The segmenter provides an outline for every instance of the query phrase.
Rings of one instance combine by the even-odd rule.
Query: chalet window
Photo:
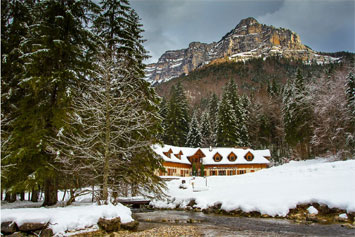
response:
[[[254,159],[254,155],[250,152],[249,152],[244,156],[247,161],[252,161]]]
[[[235,161],[237,157],[232,151],[228,156],[228,160],[231,161]]]
[[[218,173],[218,175],[222,175],[220,176],[225,175],[226,175],[226,171],[224,170],[219,170]]]
[[[235,170],[228,170],[227,173],[227,175],[235,175]]]
[[[210,171],[210,175],[212,176],[216,176],[217,175],[217,171]]]
[[[218,153],[216,153],[213,158],[215,162],[220,162],[222,160],[222,156]]]
[[[238,170],[237,172],[238,176],[240,174],[245,174],[247,172],[244,170]]]

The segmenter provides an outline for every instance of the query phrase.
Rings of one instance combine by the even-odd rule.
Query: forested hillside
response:
[[[276,57],[270,57],[265,60],[257,59],[237,63],[224,60],[209,65],[182,76],[161,84],[156,85],[157,93],[164,97],[161,107],[161,114],[165,119],[162,125],[166,128],[173,123],[189,121],[192,114],[198,114],[200,131],[200,146],[251,146],[255,148],[268,148],[272,150],[272,155],[276,161],[283,157],[302,158],[307,158],[319,155],[332,155],[344,158],[352,155],[354,146],[354,122],[352,112],[354,108],[354,93],[353,76],[354,54],[339,52],[330,55],[343,58],[341,63],[321,65],[315,64],[307,65],[299,61]],[[173,145],[181,145],[185,142],[173,143],[178,139],[170,139],[173,131],[166,129],[162,140]],[[175,107],[180,104],[188,104],[189,116],[174,113],[170,110],[180,111]],[[188,128],[178,141],[192,141],[187,134],[192,134]],[[176,90],[185,97],[175,102]],[[222,142],[229,135],[228,142]],[[234,133],[226,135],[227,131]]]

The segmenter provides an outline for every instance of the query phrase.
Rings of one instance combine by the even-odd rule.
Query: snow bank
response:
[[[282,166],[274,167],[256,172],[243,175],[231,176],[216,176],[207,178],[207,187],[204,191],[200,191],[202,187],[206,187],[206,178],[199,177],[194,180],[191,178],[182,178],[167,182],[168,192],[172,201],[160,201],[154,200],[151,204],[158,208],[174,208],[178,205],[183,208],[188,204],[190,200],[195,199],[195,206],[204,209],[214,205],[218,203],[222,204],[221,209],[228,211],[239,209],[245,212],[257,211],[263,214],[267,214],[271,216],[286,216],[291,208],[295,208],[298,204],[315,202],[320,204],[324,204],[331,208],[335,207],[351,212],[355,212],[355,187],[352,183],[355,178],[355,160],[329,162],[324,159],[314,159],[314,160],[291,162]],[[178,189],[182,179],[186,180],[188,184],[188,189]],[[192,181],[194,184],[194,190],[192,187]]]
[[[10,221],[15,221],[19,225],[28,222],[45,223],[49,222],[49,226],[57,236],[63,234],[67,231],[71,231],[91,227],[97,227],[97,223],[100,217],[107,219],[110,219],[120,217],[122,223],[125,223],[133,221],[130,209],[120,204],[116,206],[110,205],[102,205],[90,204],[92,205],[78,206],[74,206],[51,208],[29,208],[7,209],[1,209],[1,222]]]

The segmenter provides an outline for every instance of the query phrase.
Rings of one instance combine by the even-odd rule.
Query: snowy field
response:
[[[299,204],[314,203],[325,204],[332,208],[334,207],[346,210],[348,212],[355,212],[355,160],[328,162],[325,158],[305,161],[292,161],[287,164],[243,175],[233,176],[208,177],[206,187],[206,179],[201,177],[191,178],[180,178],[167,182],[168,190],[168,194],[171,198],[165,201],[155,201],[151,203],[158,208],[175,208],[178,204],[182,208],[186,207],[191,199],[195,199],[196,205],[193,207],[198,207],[204,209],[218,203],[222,204],[221,209],[228,211],[239,209],[245,212],[255,211],[272,216],[286,216],[290,209],[294,208]],[[186,180],[187,185],[187,189],[179,189],[182,179]],[[195,185],[192,189],[192,181]]]
[[[111,219],[116,217],[120,217],[122,223],[125,223],[133,221],[130,209],[120,204],[116,206],[110,205],[100,205],[83,203],[79,206],[58,207],[48,208],[43,207],[39,208],[4,208],[2,205],[1,214],[1,222],[10,221],[15,221],[18,226],[24,223],[34,222],[35,223],[49,223],[48,227],[52,229],[54,234],[58,236],[68,235],[67,231],[79,231],[77,230],[93,231],[98,229],[97,223],[100,218]],[[15,202],[19,205],[24,202]],[[16,207],[16,205],[8,206],[9,207]]]

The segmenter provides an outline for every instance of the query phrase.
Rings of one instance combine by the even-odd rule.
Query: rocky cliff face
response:
[[[218,42],[214,42],[209,44],[197,42],[190,43],[188,49],[174,50],[165,52],[160,58],[157,63],[149,64],[146,68],[146,75],[145,79],[153,83],[167,81],[182,74],[187,74],[191,71],[211,63],[228,60],[237,61],[244,61],[253,58],[264,58],[272,56],[278,56],[300,60],[307,64],[314,63],[323,64],[338,61],[339,59],[328,56],[320,55],[311,49],[302,44],[299,36],[295,33],[287,29],[273,27],[258,23],[255,19],[250,17],[242,20],[233,30],[228,33]]]

